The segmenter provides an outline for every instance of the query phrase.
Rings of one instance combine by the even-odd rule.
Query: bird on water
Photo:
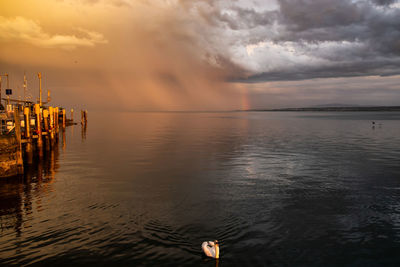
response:
[[[203,251],[204,252],[206,256],[211,257],[217,259],[219,259],[220,253],[218,240],[214,240],[216,241],[206,241],[202,243],[202,247]]]

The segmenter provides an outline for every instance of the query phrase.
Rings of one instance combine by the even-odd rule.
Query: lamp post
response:
[[[39,104],[41,108],[42,105],[42,85],[41,81],[42,75],[41,77],[41,72],[38,73],[39,83]]]
[[[24,91],[24,99],[22,100],[26,101],[26,96],[27,82],[26,75],[24,71],[24,85],[23,83]],[[25,102],[24,105],[26,104]]]

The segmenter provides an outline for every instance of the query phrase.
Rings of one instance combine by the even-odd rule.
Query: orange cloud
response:
[[[50,48],[56,48],[56,47],[69,50],[79,47],[92,47],[98,44],[103,44],[108,42],[101,33],[91,31],[81,28],[76,29],[82,36],[57,34],[53,35],[45,32],[40,25],[40,24],[32,20],[18,16],[14,18],[8,18],[0,16],[0,41],[12,41],[28,43],[35,46]]]

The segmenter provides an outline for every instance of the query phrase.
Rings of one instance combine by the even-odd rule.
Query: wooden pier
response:
[[[6,103],[6,110],[3,109],[0,101],[0,177],[8,177],[24,174],[24,165],[32,163],[33,156],[43,157],[43,153],[57,148],[60,134],[60,129],[65,137],[65,130],[67,126],[75,124],[73,120],[73,110],[71,110],[71,116],[69,120],[66,116],[66,110],[60,107],[46,106],[49,101],[49,97],[46,103],[42,102],[41,93],[41,76],[39,72],[40,90],[40,98],[37,104],[30,101],[24,101],[7,98],[2,98]],[[86,132],[87,122],[87,110],[81,110],[81,123],[82,127]],[[0,96],[1,94],[1,82],[0,84]]]

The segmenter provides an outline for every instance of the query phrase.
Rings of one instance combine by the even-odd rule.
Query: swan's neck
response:
[[[219,246],[217,243],[215,246],[215,258],[218,259],[219,257]]]

